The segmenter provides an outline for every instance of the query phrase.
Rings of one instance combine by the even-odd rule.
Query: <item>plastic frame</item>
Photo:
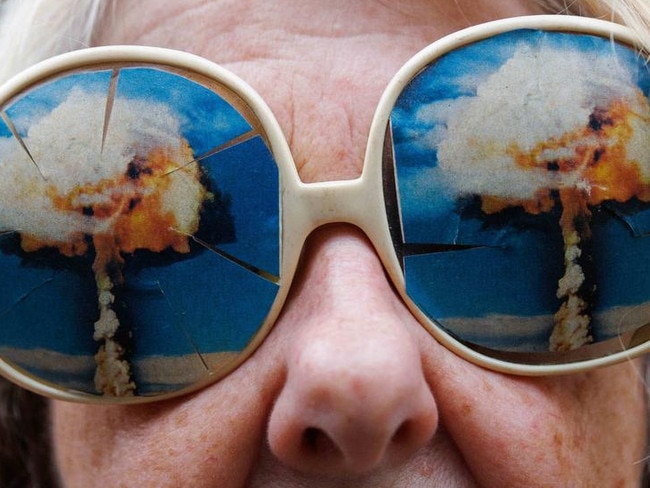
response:
[[[259,331],[240,356],[233,369],[247,359],[270,332],[285,302],[299,262],[304,242],[315,229],[330,223],[347,223],[356,226],[368,236],[402,300],[433,338],[462,358],[482,367],[509,374],[537,376],[574,373],[627,360],[650,351],[650,342],[610,356],[567,364],[535,365],[516,364],[482,355],[454,339],[423,314],[406,294],[403,274],[393,248],[384,202],[382,163],[391,111],[397,98],[409,81],[436,58],[459,47],[510,30],[531,29],[585,33],[613,39],[623,44],[636,45],[636,40],[631,30],[605,21],[565,16],[532,16],[495,21],[469,28],[445,37],[424,49],[407,62],[394,77],[383,94],[371,125],[362,174],[353,180],[304,183],[300,180],[284,135],[267,105],[248,85],[228,71],[200,57],[185,53],[152,47],[115,46],[84,49],[46,60],[16,76],[0,87],[0,104],[3,104],[42,79],[86,66],[128,63],[139,64],[157,63],[192,72],[216,80],[237,94],[261,122],[269,146],[278,164],[281,188],[280,197],[281,227],[280,286],[276,299]],[[204,387],[228,374],[231,369],[213,375],[189,389],[162,396],[121,398],[95,396],[67,390],[45,383],[15,368],[11,363],[0,359],[0,373],[23,387],[52,398],[85,403],[137,403],[154,401],[176,396]]]

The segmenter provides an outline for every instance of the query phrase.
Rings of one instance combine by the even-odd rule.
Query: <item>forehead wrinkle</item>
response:
[[[169,36],[169,32],[180,30],[173,27],[196,15],[188,11],[182,13],[179,19],[174,11],[163,15],[163,22],[135,39],[137,43],[158,45],[191,51],[217,62],[241,77],[257,91],[271,108],[288,140],[300,175],[306,181],[355,178],[361,171],[370,122],[379,97],[390,77],[409,56],[421,47],[422,41],[407,33],[391,36],[382,36],[373,32],[378,28],[361,29],[355,33],[337,33],[324,39],[322,31],[311,35],[305,28],[298,35],[277,26],[265,31],[255,22],[247,26],[241,25],[226,32],[216,29],[216,39],[208,41],[210,34],[198,34],[189,39]],[[201,4],[199,12],[207,7]],[[358,32],[368,30],[365,35]]]
[[[381,94],[390,79],[413,54],[443,35],[467,25],[467,17],[458,14],[461,6],[453,2],[412,0],[388,3],[376,0],[366,0],[352,3],[338,0],[324,8],[319,2],[290,3],[291,15],[281,13],[280,4],[250,0],[209,2],[204,0],[190,0],[153,7],[145,1],[119,3],[121,11],[115,11],[113,20],[96,39],[98,43],[144,44],[179,49],[201,55],[228,68],[252,86],[270,106],[287,138],[301,177],[306,181],[355,178],[361,172],[370,124]]]

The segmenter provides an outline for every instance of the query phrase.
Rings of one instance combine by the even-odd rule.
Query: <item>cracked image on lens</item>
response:
[[[234,365],[263,322],[277,292],[279,268],[278,170],[258,120],[236,94],[212,80],[163,66],[135,66],[127,64],[76,70],[41,81],[0,106],[0,356],[27,373],[55,385],[92,394],[115,396],[153,395],[182,390]]]
[[[650,242],[647,238],[650,207],[650,160],[648,149],[650,129],[650,72],[644,60],[633,47],[594,35],[527,29],[519,29],[469,43],[438,57],[416,75],[400,95],[391,114],[396,191],[399,195],[401,240],[396,247],[402,258],[407,293],[424,312],[460,342],[493,357],[537,365],[602,357],[642,343],[647,337],[650,321],[650,281],[643,265],[650,259]]]

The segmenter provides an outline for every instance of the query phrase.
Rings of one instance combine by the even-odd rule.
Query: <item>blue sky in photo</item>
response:
[[[82,87],[87,93],[108,93],[112,71],[108,70],[76,73],[54,79],[45,84],[41,84],[27,91],[12,103],[5,110],[21,137],[25,138],[30,127],[37,123],[42,118],[49,115],[51,111],[66,100],[74,88]],[[10,132],[4,132],[0,127],[0,136],[10,136]]]

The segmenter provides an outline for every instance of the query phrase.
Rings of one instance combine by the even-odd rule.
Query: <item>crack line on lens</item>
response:
[[[183,323],[182,324],[183,320],[174,321],[179,325],[182,332],[190,344],[195,353],[198,357],[203,366],[209,374],[213,374],[213,372],[207,363],[200,350],[197,344]],[[160,292],[163,296],[168,306],[174,315],[176,315],[173,308],[171,303],[168,298],[159,280],[155,282]]]
[[[1,317],[7,314],[16,306],[20,303],[25,301],[35,292],[41,288],[54,281],[54,278],[48,278],[41,283],[33,287],[25,293],[18,298],[9,309],[1,313],[0,312],[0,317]]]
[[[247,141],[259,135],[257,130],[252,130],[240,135],[217,147],[198,156],[185,164],[166,172],[161,176],[166,176],[171,174],[193,164],[208,158],[222,151]]]
[[[195,236],[181,231],[177,229],[172,229],[172,230],[188,237],[198,244],[210,251],[251,272],[261,277],[262,278],[275,284],[279,284],[279,277],[245,262],[222,250],[217,248]]]
[[[442,244],[407,243],[402,244],[402,254],[405,256],[413,256],[427,254],[462,251],[480,248],[499,248],[499,246],[479,245]]]
[[[39,174],[43,180],[47,181],[41,170],[28,148],[25,142],[18,132],[16,127],[5,112],[3,110],[0,114],[0,118],[2,118],[14,137],[19,143],[22,148],[36,168]]]
[[[114,104],[115,100],[116,90],[120,71],[115,67],[112,72],[107,94],[105,109],[104,114],[104,120],[102,134],[101,148],[101,152],[103,152]]]

